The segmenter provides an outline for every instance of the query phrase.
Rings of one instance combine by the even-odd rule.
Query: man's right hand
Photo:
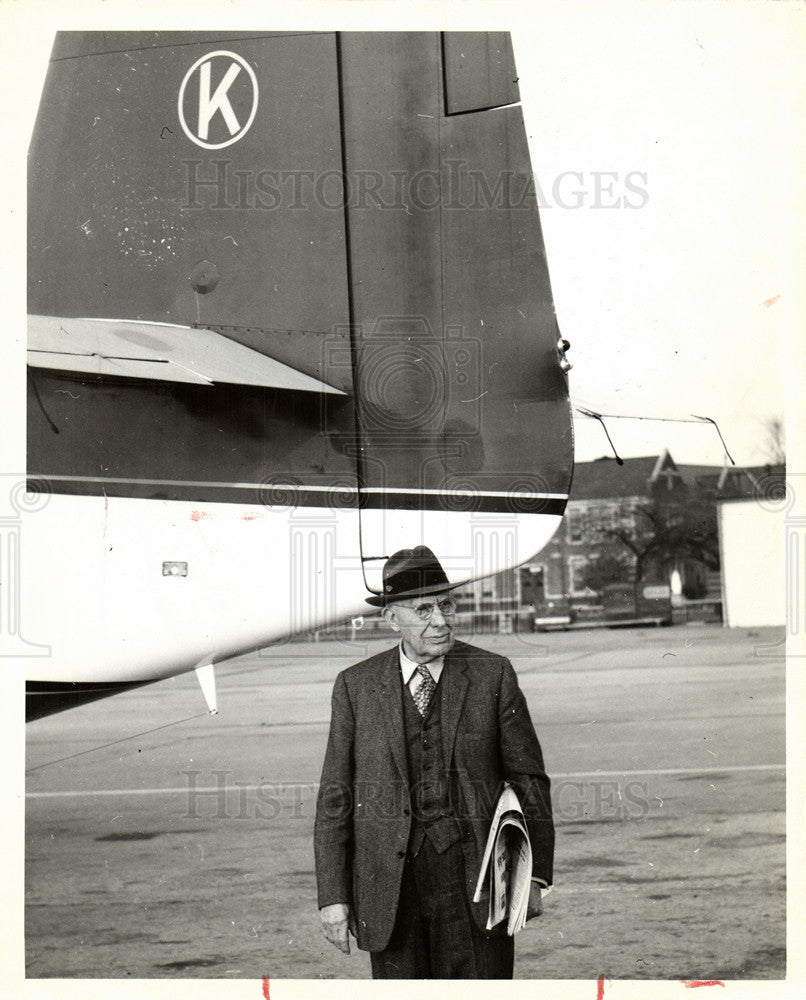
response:
[[[330,943],[346,954],[350,953],[349,935],[348,931],[352,931],[353,935],[356,936],[356,930],[353,916],[349,904],[343,903],[336,903],[320,908],[320,916],[325,936]]]

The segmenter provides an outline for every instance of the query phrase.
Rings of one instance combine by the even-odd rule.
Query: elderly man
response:
[[[453,639],[454,604],[447,575],[430,548],[421,546],[396,552],[384,565],[382,594],[367,601],[382,608],[386,621],[401,637],[400,644],[340,672],[333,689],[331,723],[318,800],[314,840],[320,913],[326,939],[348,954],[350,931],[360,948],[370,952],[373,978],[512,978],[514,944],[503,923],[487,931],[487,904],[472,901],[495,801],[506,780],[515,788],[525,815],[534,858],[528,917],[542,913],[541,892],[551,884],[554,835],[547,778],[539,744],[512,665],[507,659]]]

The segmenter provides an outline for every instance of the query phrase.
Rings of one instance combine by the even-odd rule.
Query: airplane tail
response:
[[[131,665],[154,656],[165,672],[334,619],[360,607],[365,587],[378,591],[383,560],[398,549],[424,543],[438,553],[452,581],[486,576],[523,562],[542,547],[559,524],[568,496],[573,463],[572,426],[562,340],[556,319],[510,40],[506,33],[66,32],[57,36],[29,154],[29,477],[48,484],[54,524],[42,515],[29,550],[49,568],[29,573],[53,593],[39,595],[64,621],[46,641],[67,644],[78,610],[63,604],[71,591],[105,609],[102,648],[128,651],[126,680],[142,674]],[[267,584],[257,555],[286,546],[277,563],[329,587],[303,615],[278,588],[282,625],[266,623]],[[155,653],[126,642],[138,613],[171,617]],[[196,648],[192,608],[245,623]],[[339,539],[302,558],[298,546],[335,516]],[[359,581],[333,583],[334,561],[343,558]],[[56,510],[82,527],[65,537]],[[101,557],[85,535],[106,540]],[[296,532],[305,510],[309,533]]]

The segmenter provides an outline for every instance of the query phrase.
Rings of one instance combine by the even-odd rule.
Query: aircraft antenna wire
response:
[[[90,748],[55,760],[40,764],[25,770],[26,775],[56,764],[81,756],[117,745],[185,722],[204,717],[208,717],[209,713],[205,711],[196,715],[173,721],[151,729],[122,738],[100,746]]]
[[[612,419],[638,420],[677,423],[709,423],[714,427],[722,445],[725,455],[732,465],[736,464],[729,451],[724,438],[716,420],[710,417],[691,414],[690,418],[678,417],[664,417],[645,415],[623,414],[605,414],[575,403],[574,408],[580,415],[598,420],[601,424],[619,465],[623,464],[609,435],[603,418]]]
[[[602,414],[577,406],[576,409],[583,415],[599,421],[612,450],[616,461],[619,466],[623,466],[624,462],[618,453],[605,424]]]
[[[710,423],[714,426],[722,444],[725,452],[725,454],[730,461],[732,465],[736,464],[729,452],[725,441],[717,423],[714,419],[707,416],[698,416],[692,414],[697,420]]]

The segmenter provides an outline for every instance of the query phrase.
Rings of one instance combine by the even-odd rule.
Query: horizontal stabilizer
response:
[[[268,387],[288,390],[345,395],[342,391],[263,354],[210,330],[171,324],[113,319],[71,318],[32,315],[28,321],[28,363],[36,367],[98,374],[201,384],[225,383]]]

